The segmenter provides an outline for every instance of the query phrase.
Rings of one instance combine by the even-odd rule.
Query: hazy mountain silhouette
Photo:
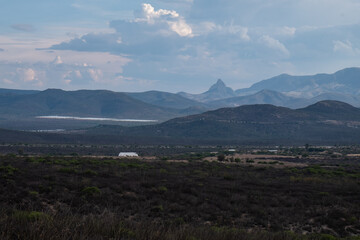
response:
[[[202,110],[194,108],[183,109],[165,108],[142,102],[142,101],[135,99],[124,93],[120,93],[102,90],[91,90],[65,91],[57,89],[50,89],[33,94],[0,96],[0,112],[2,116],[32,117],[42,115],[60,115],[86,117],[102,117],[125,118],[145,119],[164,120],[179,116],[190,114],[198,113]]]
[[[183,92],[177,93],[180,95],[189,99],[195,100],[201,102],[208,102],[217,100],[236,96],[235,92],[230,88],[226,86],[224,82],[220,79],[217,82],[209,88],[209,90],[203,93],[199,94],[192,94]]]
[[[334,93],[350,95],[360,95],[360,68],[347,68],[332,74],[318,74],[310,76],[292,76],[287,74],[283,74],[254,84],[249,88],[236,90],[237,95],[249,95],[265,89],[276,91],[293,95],[293,96],[311,98],[324,93]]]
[[[202,108],[206,109],[206,105],[197,101],[186,98],[178,94],[168,93],[169,92],[153,91],[146,91],[148,92],[132,93],[125,93],[128,95],[143,102],[162,107],[180,109],[192,108],[193,107]]]

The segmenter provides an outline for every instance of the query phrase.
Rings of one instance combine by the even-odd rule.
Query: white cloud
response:
[[[177,21],[173,22],[169,22],[169,24],[172,30],[178,34],[179,36],[184,37],[191,37],[193,36],[191,27],[190,26],[186,24],[185,20],[181,19],[180,19]]]
[[[289,37],[293,37],[296,33],[296,31],[297,29],[293,27],[284,26],[286,27],[282,27],[277,31],[279,35],[287,36]]]
[[[276,50],[282,53],[287,56],[291,55],[290,54],[290,53],[287,48],[286,48],[284,44],[283,44],[278,40],[271,37],[267,35],[264,35],[258,40],[262,43],[269,48]]]
[[[229,33],[234,34],[239,34],[239,35],[242,40],[249,41],[251,40],[249,35],[248,34],[248,28],[237,25],[233,25],[233,24],[228,27],[228,29]]]
[[[35,78],[36,74],[34,70],[30,68],[25,69],[21,68],[19,68],[18,67],[17,72],[21,80],[23,80],[25,82],[31,82],[35,80]]]
[[[157,12],[151,4],[147,4],[145,2],[142,6],[143,10],[143,13],[148,23],[154,24],[156,18],[159,18],[163,16],[168,16],[172,18],[179,18],[179,14],[175,11],[170,10],[160,9]]]
[[[103,79],[103,74],[102,70],[98,69],[95,69],[91,68],[87,70],[87,71],[93,81],[94,80],[96,82],[101,82]]]
[[[156,11],[154,7],[150,4],[143,3],[142,7],[143,13],[145,19],[139,18],[134,21],[136,22],[147,21],[148,24],[155,24],[158,22],[166,22],[172,31],[173,31],[182,37],[191,37],[193,36],[192,29],[186,22],[184,18],[179,15],[176,11],[172,10],[160,9]]]
[[[351,42],[349,40],[343,41],[335,40],[337,41],[333,41],[334,47],[333,49],[334,51],[335,52],[352,55],[360,54],[360,49],[356,48],[353,48],[353,46]]]

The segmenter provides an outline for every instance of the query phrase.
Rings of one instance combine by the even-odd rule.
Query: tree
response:
[[[225,155],[223,154],[221,154],[217,156],[218,161],[222,161],[220,162],[225,161]]]

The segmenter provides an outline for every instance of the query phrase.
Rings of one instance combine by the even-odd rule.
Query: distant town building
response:
[[[139,155],[135,152],[120,152],[118,156],[121,157],[139,157]]]
[[[236,149],[228,149],[228,152],[236,152]]]

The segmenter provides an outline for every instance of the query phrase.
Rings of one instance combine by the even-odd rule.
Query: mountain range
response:
[[[93,144],[97,143],[106,144],[205,144],[278,145],[303,145],[307,143],[315,145],[356,144],[360,141],[360,109],[343,102],[333,101],[321,101],[305,108],[293,109],[266,104],[254,105],[246,105],[234,108],[223,108],[198,114],[172,119],[159,124],[133,127],[127,127],[116,125],[100,125],[80,130],[57,133],[44,133],[4,130],[0,129],[0,142],[60,143],[82,143]]]
[[[117,126],[102,125],[88,130],[87,134],[92,134],[111,135],[147,138],[167,139],[166,141],[170,142],[175,139],[178,141],[182,139],[186,142],[197,141],[204,143],[216,142],[218,143],[227,142],[247,144],[251,143],[268,144],[310,143],[315,144],[353,143],[360,140],[360,109],[352,106],[348,104],[336,101],[322,101],[307,107],[295,110],[283,107],[278,107],[266,104],[260,105],[247,105],[234,108],[224,108],[195,115],[177,118],[156,125],[142,126],[129,128]]]
[[[102,90],[91,90],[65,91],[58,89],[50,89],[33,93],[25,92],[25,94],[19,92],[11,94],[0,94],[0,109],[1,117],[33,117],[47,115],[74,116],[81,117],[96,117],[119,118],[146,119],[164,120],[179,116],[187,115],[196,113],[200,111],[195,108],[185,104],[177,103],[177,106],[184,106],[184,109],[174,108],[168,108],[149,104],[131,97],[128,94]],[[191,100],[183,99],[184,103]],[[182,97],[174,95],[178,99]]]
[[[201,102],[207,102],[214,101],[220,99],[235,97],[236,95],[234,91],[234,90],[229,87],[226,86],[224,82],[220,79],[218,79],[218,81],[212,86],[211,86],[209,90],[203,93],[199,94],[193,94],[182,92],[178,93],[179,95],[189,99],[195,100]]]
[[[292,76],[287,74],[283,74],[254,84],[249,88],[241,89],[235,91],[237,95],[249,95],[265,89],[281,92],[291,96],[298,97],[312,98],[324,93],[339,93],[349,95],[354,95],[356,96],[360,94],[360,68],[357,68],[347,68],[336,72],[332,74],[319,74],[308,76]]]
[[[214,109],[221,107],[234,107],[249,104],[272,104],[278,106],[290,107],[294,109],[307,106],[322,100],[335,100],[345,102],[355,106],[360,107],[360,68],[348,68],[338,71],[333,74],[318,74],[310,76],[293,76],[286,74],[281,75],[255,83],[251,87],[242,89],[234,90],[226,86],[223,81],[219,80],[206,92],[199,94],[192,94],[181,92],[178,94],[184,97],[205,103],[209,108]]]
[[[294,109],[302,108],[323,100],[334,100],[348,103],[356,107],[360,107],[360,68],[347,68],[332,74],[319,74],[311,76],[292,76],[284,74],[256,83],[249,88],[234,90],[229,87],[220,79],[205,92],[198,94],[192,94],[183,92],[175,93],[156,91],[150,91],[137,93],[119,92],[100,90],[65,91],[58,89],[49,89],[44,91],[26,90],[0,89],[0,122],[5,119],[6,121],[1,127],[5,126],[14,119],[31,118],[44,115],[57,115],[86,117],[140,119],[164,121],[177,117],[200,113],[225,107],[235,107],[254,104],[270,104]]]

